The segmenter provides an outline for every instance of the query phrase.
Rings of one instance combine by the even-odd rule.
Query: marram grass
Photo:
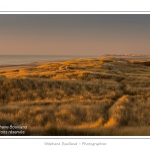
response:
[[[0,125],[4,126],[11,125],[25,125],[29,127],[25,134],[26,135],[105,135],[150,135],[150,90],[150,66],[144,65],[142,61],[127,60],[118,58],[101,58],[99,59],[83,59],[71,60],[59,63],[49,63],[37,67],[17,70],[0,71]]]

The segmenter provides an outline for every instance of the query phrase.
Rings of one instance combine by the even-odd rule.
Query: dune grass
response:
[[[71,60],[59,63],[49,63],[37,67],[25,69],[16,70],[0,71],[0,125],[24,125],[28,126],[28,130],[26,131],[26,135],[150,135],[149,129],[150,127],[150,83],[150,67],[142,61],[127,60],[120,58],[102,58],[98,59],[81,59]]]

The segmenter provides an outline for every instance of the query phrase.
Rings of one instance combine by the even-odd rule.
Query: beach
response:
[[[42,65],[48,63],[53,63],[57,62],[56,63],[64,61],[76,59],[81,58],[96,58],[96,56],[81,56],[65,55],[0,55],[0,71],[5,70],[17,70],[27,68],[38,67],[36,66]]]
[[[9,63],[10,64],[5,64],[5,62],[4,60],[4,64],[0,64],[0,71],[5,70],[17,70],[27,68],[31,68],[35,67],[49,63],[59,63],[64,61],[71,60],[71,59],[66,58],[68,59],[62,58],[64,59],[58,58],[60,59],[54,59],[54,57],[52,61],[51,59],[49,60],[43,61],[39,61],[33,62],[30,60],[32,62],[26,63],[21,63],[21,60],[20,63],[18,61],[17,64]],[[129,57],[125,56],[127,57],[113,57],[116,58],[121,58],[133,61],[149,61],[150,59],[149,55],[148,57]],[[107,57],[110,58],[114,58],[112,57]],[[91,58],[95,58],[94,57],[91,57]],[[71,58],[73,57],[72,55]],[[87,57],[86,55],[85,58]],[[95,57],[96,58],[97,58],[99,57]],[[79,56],[78,58],[80,58]]]
[[[7,64],[5,65],[0,65],[0,71],[13,70],[17,70],[27,68],[32,68],[42,65],[49,63],[59,63],[63,61],[54,60],[56,61],[52,61],[40,62],[36,62],[23,64],[13,65],[8,64],[10,65]]]
[[[26,64],[14,65],[0,65],[0,70],[17,70],[25,68],[30,68],[35,67],[42,64],[43,63],[28,63],[30,64]]]

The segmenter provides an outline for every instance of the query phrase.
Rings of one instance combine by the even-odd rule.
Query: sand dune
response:
[[[6,65],[1,66],[0,75],[0,84],[1,82],[0,91],[0,125],[27,125],[28,129],[25,135],[150,135],[149,129],[150,121],[150,113],[149,109],[150,105],[150,67],[144,64],[144,62],[149,62],[149,59],[145,60],[138,59],[134,60],[119,58],[93,58],[89,59],[77,59],[58,62],[34,63],[14,66]]]

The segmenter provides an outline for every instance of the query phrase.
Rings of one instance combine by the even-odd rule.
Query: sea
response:
[[[0,55],[0,65],[16,65],[25,64],[39,62],[57,61],[62,61],[74,59],[81,58],[98,58],[101,56],[87,56],[83,55],[85,56],[79,55],[81,56],[73,55]]]

